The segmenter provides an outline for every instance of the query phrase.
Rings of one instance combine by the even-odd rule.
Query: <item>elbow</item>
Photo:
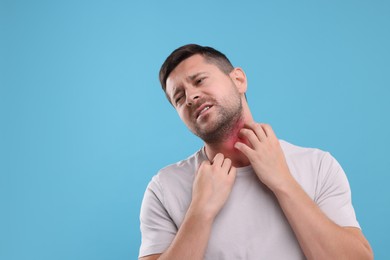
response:
[[[360,248],[359,252],[354,258],[354,259],[369,260],[373,260],[374,258],[374,254],[372,249],[370,245],[367,241],[364,242]]]
[[[370,260],[374,260],[374,253],[370,245],[367,242],[367,245],[365,247],[366,251],[365,249],[365,257],[364,259]]]
[[[365,257],[364,259],[371,260],[375,259],[374,258],[374,253],[372,248],[367,240],[365,239],[363,242],[364,253]]]

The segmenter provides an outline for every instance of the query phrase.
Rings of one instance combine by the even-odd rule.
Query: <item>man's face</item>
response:
[[[230,76],[223,73],[216,65],[209,63],[200,55],[194,55],[181,62],[170,74],[167,80],[166,88],[166,92],[171,102],[176,109],[181,119],[192,132],[208,143],[213,143],[220,142],[226,137],[242,116],[242,110],[241,95],[236,85]]]

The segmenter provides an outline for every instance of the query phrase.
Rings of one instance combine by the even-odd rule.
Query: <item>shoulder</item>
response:
[[[312,198],[314,198],[317,191],[318,185],[321,180],[324,179],[327,174],[330,165],[334,160],[330,153],[317,148],[303,147],[292,144],[283,140],[280,140],[280,144],[285,155],[286,161],[289,167],[291,173],[295,178]]]
[[[331,165],[338,165],[338,163],[334,157],[327,151],[316,148],[307,147],[303,147],[295,145],[283,140],[280,140],[280,144],[285,155],[287,161],[292,164],[300,164],[306,166],[310,166],[319,169],[328,167]]]
[[[169,165],[159,170],[158,174],[159,178],[164,178],[181,177],[184,175],[193,175],[194,173],[193,171],[197,169],[202,161],[204,160],[203,156],[202,149],[201,149],[196,152],[187,158],[178,162]]]
[[[284,140],[279,140],[282,148],[286,156],[287,156],[295,158],[304,158],[306,159],[310,157],[314,159],[315,158],[321,158],[327,154],[328,152],[322,150],[317,148],[305,147],[295,145]]]
[[[335,160],[331,154],[327,151],[322,150],[317,148],[305,147],[295,145],[280,139],[280,144],[285,155],[287,162],[293,166],[297,166],[314,169],[318,169],[327,164],[334,162]]]
[[[202,150],[199,150],[187,158],[178,162],[169,165],[159,170],[157,174],[153,177],[149,185],[150,186],[159,186],[160,188],[173,186],[177,187],[186,183],[192,183],[195,174],[200,164],[204,159],[203,155]]]
[[[186,159],[167,166],[163,168],[153,177],[148,186],[144,196],[145,197],[144,202],[145,207],[159,208],[162,210],[167,212],[175,222],[180,224],[181,214],[186,211],[191,200],[191,195],[194,177],[199,165],[203,158],[202,151],[198,151]]]

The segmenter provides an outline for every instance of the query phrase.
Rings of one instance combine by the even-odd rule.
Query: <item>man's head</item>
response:
[[[205,61],[211,63],[215,65],[224,73],[228,75],[234,68],[230,61],[224,54],[213,48],[205,46],[201,46],[196,44],[189,44],[178,48],[171,53],[165,61],[161,67],[159,74],[159,79],[163,90],[166,91],[166,81],[170,74],[181,62],[190,57],[194,55],[198,54],[204,57]]]
[[[186,45],[174,51],[167,59],[162,66],[160,73],[160,80],[167,97],[178,113],[181,119],[192,132],[197,135],[207,143],[219,143],[226,139],[243,116],[243,102],[247,103],[245,99],[246,85],[246,78],[244,72],[239,68],[233,68],[229,60],[221,53],[209,47],[203,47],[196,45]]]

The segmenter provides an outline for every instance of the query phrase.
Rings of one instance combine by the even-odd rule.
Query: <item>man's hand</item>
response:
[[[219,153],[214,158],[212,162],[206,161],[202,162],[196,174],[193,187],[192,200],[190,206],[174,240],[168,249],[162,254],[156,254],[141,258],[147,260],[151,260],[160,259],[164,260],[169,259],[203,259],[207,247],[213,224],[215,218],[227,200],[233,186],[236,176],[236,168],[232,166],[231,160]]]
[[[244,126],[244,128],[240,130],[240,137],[248,140],[249,145],[239,142],[235,143],[235,148],[242,152],[249,160],[258,178],[269,188],[273,190],[283,185],[287,184],[291,181],[292,177],[291,175],[278,139],[269,125],[256,123],[254,123]]]
[[[207,161],[203,161],[199,168],[195,178],[193,189],[193,196],[191,206],[191,211],[195,208],[198,213],[204,214],[204,216],[214,219],[225,203],[232,189],[236,175],[236,168],[232,166],[232,161],[228,158],[224,158],[223,154],[219,153],[214,158],[212,162]]]

